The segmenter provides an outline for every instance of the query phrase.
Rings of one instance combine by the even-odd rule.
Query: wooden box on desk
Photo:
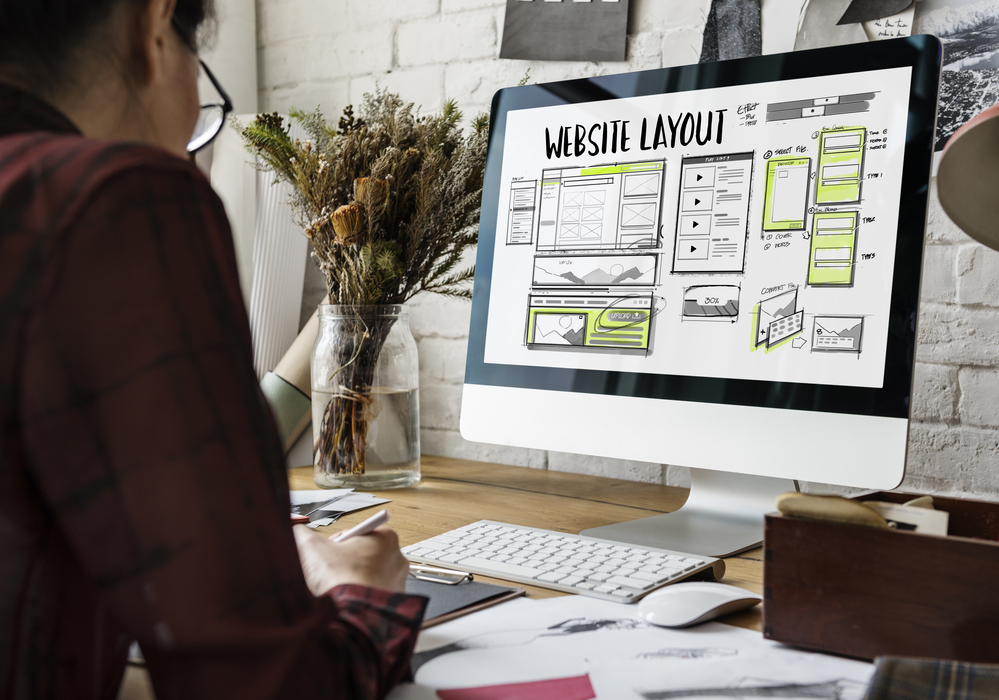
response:
[[[869,659],[882,655],[923,657],[999,663],[999,504],[976,501],[933,497],[936,509],[949,511],[949,537],[931,536],[904,531],[790,518],[776,514],[766,516],[764,548],[764,592],[763,625],[764,637],[804,648]],[[863,499],[902,503],[915,496],[879,492]]]

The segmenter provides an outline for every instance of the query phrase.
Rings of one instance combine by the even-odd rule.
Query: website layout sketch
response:
[[[549,294],[534,294],[530,295],[526,341],[528,347],[542,349],[579,349],[596,348],[606,351],[646,353],[649,348],[653,314],[653,301],[651,293],[637,293],[625,296],[592,295],[572,296]]]
[[[814,214],[813,220],[807,284],[816,287],[851,287],[854,282],[856,251],[857,228],[859,215],[858,211],[840,211]]]
[[[600,250],[618,250],[653,248],[658,245],[665,163],[661,160],[580,168],[544,169],[541,181],[537,251]]]
[[[794,157],[771,158],[767,163],[766,184],[764,206],[763,231],[804,230],[808,202],[811,159]]]
[[[541,287],[560,287],[652,286],[656,283],[658,256],[650,254],[636,255],[541,255],[534,257],[534,266],[533,285]]]
[[[683,295],[682,316],[683,321],[702,321],[735,323],[739,318],[741,288],[737,285],[701,285],[686,288]]]
[[[760,301],[755,310],[756,321],[754,331],[754,350],[764,346],[767,352],[785,343],[801,333],[804,325],[804,311],[798,308],[798,289],[794,288]]]
[[[767,105],[766,118],[767,122],[818,117],[867,112],[871,106],[871,102],[875,97],[877,93],[870,92],[772,103]]]
[[[812,352],[833,352],[860,353],[862,349],[862,341],[864,326],[864,318],[860,316],[822,316],[816,315],[813,321]]]
[[[858,203],[861,198],[861,184],[863,176],[864,154],[867,130],[863,127],[841,127],[822,130],[819,135],[819,155],[816,200],[816,205]]]
[[[507,245],[533,245],[535,214],[538,208],[538,189],[536,180],[522,180],[512,182],[511,191],[509,222],[507,234]]]
[[[754,152],[682,158],[679,200],[672,273],[742,273],[745,269],[746,245],[749,227],[749,214]]]

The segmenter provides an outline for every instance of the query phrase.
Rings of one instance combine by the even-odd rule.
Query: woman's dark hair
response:
[[[149,0],[0,0],[0,70],[7,68],[43,87],[54,87],[65,80],[64,71],[73,53],[107,21],[114,11],[124,5],[141,6]],[[174,17],[178,30],[183,32],[185,41],[191,42],[209,21],[215,19],[215,0],[177,0]]]

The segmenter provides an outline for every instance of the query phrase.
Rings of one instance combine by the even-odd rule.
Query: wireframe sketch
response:
[[[538,196],[539,192],[536,180],[521,180],[512,182],[509,221],[506,241],[508,245],[529,245],[533,244],[535,217],[538,205]]]
[[[650,346],[650,335],[654,313],[652,292],[637,292],[629,295],[539,293],[530,295],[526,334],[526,346],[535,349],[577,349],[587,351],[647,353]]]
[[[849,288],[853,286],[855,269],[857,226],[860,212],[852,211],[817,213],[813,218],[807,281],[808,286]]]
[[[803,310],[797,309],[797,287],[788,291],[777,294],[761,301],[753,312],[756,316],[754,327],[754,349],[764,346],[768,352],[783,344],[801,333],[803,326]]]
[[[414,674],[423,665],[440,656],[465,650],[502,648],[528,645],[535,641],[544,637],[561,637],[602,630],[623,630],[649,627],[646,623],[633,618],[613,619],[598,619],[572,618],[546,628],[503,630],[484,633],[430,650],[413,654],[412,665]]]
[[[767,164],[766,185],[764,209],[763,231],[771,231],[804,230],[807,207],[811,159],[794,157],[771,158]]]
[[[641,660],[662,659],[672,658],[673,659],[714,659],[737,656],[739,652],[737,649],[729,647],[705,647],[703,648],[669,648],[661,649],[656,651],[639,654],[636,658]]]
[[[740,296],[741,290],[738,285],[703,285],[689,287],[684,290],[682,310],[682,320],[687,321],[702,321],[735,323],[738,319],[740,306]]]
[[[812,352],[829,352],[860,353],[862,349],[862,341],[864,325],[864,318],[860,316],[820,316],[816,315],[813,320],[812,347]]]
[[[875,98],[876,93],[871,92],[836,96],[831,96],[767,104],[767,122],[818,117],[867,112],[870,108],[870,102]]]
[[[665,160],[582,167],[549,169],[542,171],[537,250],[542,251],[619,250],[653,248],[658,245],[665,169]]]
[[[753,162],[754,154],[750,152],[713,156],[684,158],[681,167],[681,182],[672,271],[676,273],[744,273]]]
[[[624,286],[651,286],[655,284],[657,268],[657,255],[540,255],[535,258],[533,281],[534,287],[563,286],[591,287]]]
[[[865,693],[866,685],[857,681],[846,679],[810,684],[795,684],[749,679],[736,685],[712,688],[696,688],[684,690],[640,690],[636,692],[648,700],[669,700],[681,698],[707,697],[728,698],[777,698],[809,700],[860,700]]]
[[[832,129],[824,129],[819,132],[819,154],[816,193],[815,201],[817,205],[851,203],[858,203],[861,198],[861,186],[863,175],[864,153],[867,131],[865,127],[839,127]]]

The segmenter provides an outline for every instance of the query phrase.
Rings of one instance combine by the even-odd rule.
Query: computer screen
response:
[[[940,67],[940,43],[926,36],[810,51],[502,89],[493,101],[461,422],[462,435],[471,440],[859,487],[892,488],[904,474],[920,273]]]

